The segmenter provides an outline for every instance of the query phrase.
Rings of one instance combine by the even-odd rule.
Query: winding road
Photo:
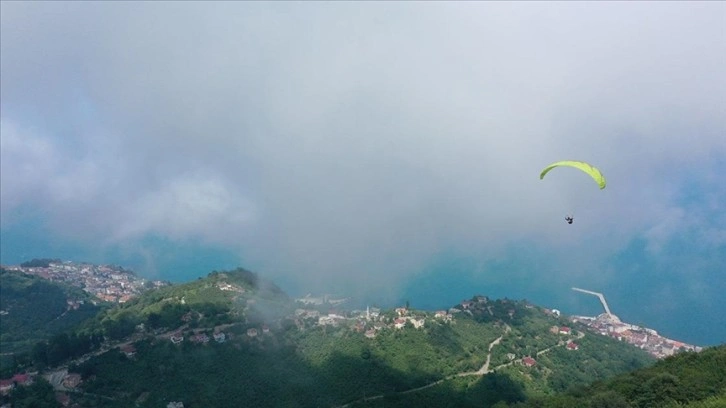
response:
[[[521,361],[521,359],[497,366],[492,370],[489,369],[492,348],[500,343],[504,336],[511,331],[511,327],[506,325],[504,334],[493,341],[489,344],[487,356],[484,363],[480,369],[475,371],[462,372],[448,376],[423,386],[403,391],[392,393],[398,395],[404,395],[420,391],[437,385],[457,377],[476,376],[482,376],[501,368],[511,365],[517,361]],[[375,395],[375,396],[366,397],[341,405],[333,407],[335,408],[347,408],[354,404],[371,401],[383,398],[386,394]],[[536,353],[537,356],[545,353],[556,347],[561,347],[567,343],[562,343],[542,350]],[[580,339],[584,337],[584,333],[580,332],[576,338]]]

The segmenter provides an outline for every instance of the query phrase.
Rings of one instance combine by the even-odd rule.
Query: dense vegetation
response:
[[[0,373],[4,378],[10,373],[28,356],[25,356],[38,341],[47,339],[71,329],[83,321],[96,315],[101,308],[90,301],[90,296],[80,289],[19,272],[0,269],[0,338],[0,346],[4,355],[0,362]],[[68,300],[83,301],[77,308],[69,308]]]
[[[411,318],[402,329],[392,327],[398,312],[386,311],[373,321],[347,312],[335,324],[321,325],[316,315],[326,316],[332,305],[298,305],[274,285],[244,269],[235,271],[210,273],[206,278],[180,285],[150,290],[138,298],[98,314],[71,333],[58,333],[33,348],[31,355],[36,367],[52,366],[102,347],[93,357],[70,362],[69,372],[79,373],[84,381],[71,397],[78,406],[137,407],[162,407],[172,401],[182,401],[185,407],[279,407],[292,406],[407,407],[653,407],[658,406],[708,408],[723,402],[724,394],[723,350],[708,357],[710,366],[704,368],[699,355],[691,353],[611,381],[604,381],[625,372],[651,365],[654,359],[636,347],[594,334],[525,301],[492,300],[480,295],[449,310],[454,317],[436,317],[430,312],[409,309],[401,312]],[[11,394],[19,406],[28,400],[38,403],[24,406],[55,406],[38,404],[47,396],[39,386],[36,394],[20,387]],[[523,356],[535,356],[537,364],[529,368],[521,363]],[[568,336],[551,329],[568,324],[573,330]],[[225,341],[216,342],[211,335],[225,332]],[[572,351],[563,346],[575,340],[580,348]],[[426,320],[422,328],[415,328],[412,320]],[[375,336],[364,336],[366,330],[375,332]],[[172,343],[171,336],[185,340]]]
[[[115,308],[104,311],[82,326],[78,331],[88,334],[101,332],[110,339],[121,340],[134,333],[139,325],[161,331],[178,327],[182,321],[187,323],[185,327],[193,328],[202,327],[212,327],[225,324],[240,323],[254,325],[266,320],[273,320],[291,314],[295,304],[276,285],[259,278],[255,273],[239,268],[235,271],[223,272],[212,272],[206,278],[184,284],[169,286],[148,291],[141,296]]]
[[[16,387],[9,396],[4,397],[3,400],[9,402],[13,408],[60,408],[61,404],[56,400],[55,393],[52,386],[48,382],[42,378],[37,378],[32,385],[20,387]]]
[[[645,353],[628,345],[604,338],[585,340],[581,351],[560,355],[554,352],[539,367],[528,369],[503,367],[497,373],[484,376],[476,373],[483,365],[493,342],[500,337],[501,344],[492,348],[492,367],[510,362],[509,354],[519,359],[543,349],[562,346],[562,337],[549,331],[552,326],[565,324],[566,320],[545,314],[542,309],[529,304],[505,299],[491,301],[481,296],[475,297],[467,311],[458,305],[453,321],[435,318],[431,312],[408,310],[408,314],[426,320],[424,327],[416,330],[409,321],[403,329],[394,329],[391,324],[397,316],[392,310],[382,314],[374,339],[365,337],[362,329],[353,327],[356,320],[370,330],[375,322],[351,319],[340,325],[319,325],[316,317],[295,316],[296,305],[278,288],[245,270],[209,274],[207,278],[181,285],[154,290],[127,304],[101,314],[82,330],[102,330],[108,337],[134,340],[138,352],[130,358],[118,349],[71,367],[83,375],[85,396],[77,401],[83,406],[94,406],[101,402],[91,395],[104,396],[104,406],[124,406],[134,400],[138,406],[159,406],[172,401],[183,401],[186,406],[333,406],[385,394],[388,404],[406,406],[408,400],[457,401],[453,406],[481,406],[482,401],[509,403],[553,392],[553,384],[563,388],[616,374],[652,363],[652,359]],[[189,337],[202,334],[211,335],[222,328],[227,335],[226,342],[193,343]],[[186,340],[176,346],[169,340],[169,333],[183,335]],[[558,377],[550,372],[561,368],[575,371],[569,375]],[[249,336],[247,329],[258,329],[268,327],[269,333]],[[436,386],[415,392],[408,392],[437,382]],[[320,305],[316,308],[326,312],[331,306]]]
[[[582,407],[642,408],[666,408],[687,407],[691,408],[726,407],[726,345],[706,349],[699,353],[692,352],[682,353],[665,359],[650,367],[634,371],[606,381],[599,381],[587,387],[574,387],[566,393],[546,398],[536,398],[512,406],[519,408]]]
[[[80,365],[77,369],[88,381],[84,388],[87,392],[114,397],[124,402],[128,396],[136,399],[143,396],[145,402],[140,406],[158,406],[170,400],[183,400],[186,406],[259,406],[331,406],[370,395],[399,392],[422,386],[458,372],[479,369],[488,344],[499,334],[492,328],[465,320],[455,326],[426,330],[407,329],[382,331],[375,339],[367,339],[362,334],[339,327],[315,327],[301,332],[292,327],[285,331],[281,328],[274,334],[252,339],[244,335],[223,344],[194,345],[186,341],[177,347],[168,342],[144,341],[137,343],[137,354],[130,360],[119,352],[109,353]],[[89,400],[88,407],[98,402]]]

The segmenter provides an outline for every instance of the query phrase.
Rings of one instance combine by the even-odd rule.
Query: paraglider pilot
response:
[[[574,220],[572,216],[569,215],[565,217],[565,219],[568,224],[572,224]]]

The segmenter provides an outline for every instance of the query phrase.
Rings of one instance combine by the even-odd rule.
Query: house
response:
[[[270,330],[268,326],[266,324],[262,326],[262,330],[263,334],[265,334],[269,333]]]
[[[0,380],[0,393],[1,395],[5,395],[9,393],[14,387],[15,385],[12,379],[6,379],[4,380]]]
[[[329,314],[328,316],[322,316],[318,318],[318,324],[321,325],[331,325],[336,326],[337,322],[333,316],[332,318]]]
[[[414,327],[414,328],[418,329],[423,327],[425,322],[425,319],[412,319],[414,318],[410,319],[410,320]]]
[[[637,332],[633,332],[630,337],[631,339],[631,343],[633,343],[642,344],[647,343],[648,337],[648,335],[644,333]]]
[[[461,305],[463,309],[468,309],[474,305],[474,302],[470,301],[463,301],[462,300]]]
[[[374,329],[370,329],[366,331],[365,332],[365,337],[370,338],[375,338],[376,334],[375,330]]]
[[[256,337],[258,334],[258,332],[256,328],[251,328],[247,330],[247,335],[250,337]]]
[[[209,342],[209,338],[207,334],[201,333],[202,334],[197,334],[191,337],[190,341],[197,343],[201,343],[205,344]]]
[[[434,318],[445,318],[447,314],[447,312],[442,310],[438,310],[440,311],[436,311],[434,316],[436,317]]]
[[[226,337],[225,333],[221,332],[219,333],[217,333],[213,334],[213,337],[216,342],[221,343],[225,342],[226,338]]]
[[[359,332],[363,332],[365,329],[365,322],[361,321],[357,321],[353,328],[354,331]]]
[[[129,358],[133,357],[136,353],[136,349],[135,349],[134,345],[130,344],[129,345],[125,345],[120,348],[121,352],[122,352]]]
[[[569,335],[571,333],[571,329],[568,327],[564,326],[559,328],[559,334]]]
[[[396,308],[395,311],[396,312],[398,316],[405,316],[407,313],[407,309],[404,307],[398,307],[400,308]]]
[[[178,402],[172,401],[167,404],[167,408],[184,408],[184,406],[183,402]]]
[[[570,350],[577,350],[579,349],[579,345],[577,343],[573,342],[568,342],[566,346],[567,349]]]
[[[396,318],[394,321],[394,327],[398,329],[402,329],[405,326],[406,320],[402,318]]]
[[[535,365],[536,365],[536,360],[528,356],[522,359],[522,363],[527,367],[531,367]]]
[[[63,386],[67,388],[72,389],[76,388],[81,382],[81,374],[71,373],[66,376],[63,380]]]
[[[551,326],[549,330],[551,334],[558,334],[559,332],[559,327],[557,326]]]
[[[15,374],[11,379],[12,382],[18,385],[22,386],[31,385],[33,382],[33,378],[31,377],[27,374]]]

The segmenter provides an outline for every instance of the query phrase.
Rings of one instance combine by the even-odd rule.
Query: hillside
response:
[[[69,365],[69,372],[79,374],[80,385],[53,383],[57,389],[73,388],[72,399],[81,406],[127,406],[132,402],[141,407],[165,406],[172,401],[183,402],[185,407],[290,406],[376,406],[386,400],[386,406],[409,406],[412,401],[421,406],[438,401],[434,406],[488,406],[498,403],[513,403],[598,380],[651,364],[654,360],[643,351],[608,338],[590,334],[539,307],[526,302],[477,296],[446,311],[426,311],[403,308],[392,310],[344,311],[327,304],[312,306],[294,302],[275,285],[244,269],[214,273],[189,283],[154,289],[127,303],[105,311],[77,329],[78,338],[105,336],[106,341],[90,355]],[[46,374],[53,382],[56,375]]]
[[[80,332],[102,332],[108,337],[115,340],[123,339],[134,333],[160,333],[177,328],[182,329],[209,328],[225,324],[248,325],[281,318],[292,313],[294,304],[285,293],[272,283],[262,279],[252,272],[240,268],[234,271],[210,273],[206,278],[187,283],[153,289],[126,303],[105,311],[81,327]]]
[[[96,315],[102,309],[92,302],[90,296],[81,289],[18,272],[10,271],[0,268],[0,345],[3,357],[0,361],[0,372],[4,375],[13,363],[13,356],[30,350],[33,344],[43,339],[47,339],[59,333],[73,328],[83,321]]]
[[[566,393],[552,397],[538,398],[512,406],[519,408],[541,408],[570,406],[587,407],[674,408],[678,407],[701,408],[715,408],[726,407],[726,344],[716,347],[708,348],[699,353],[687,352],[659,361],[653,366],[627,373],[605,381],[599,381],[587,387],[576,387]]]

